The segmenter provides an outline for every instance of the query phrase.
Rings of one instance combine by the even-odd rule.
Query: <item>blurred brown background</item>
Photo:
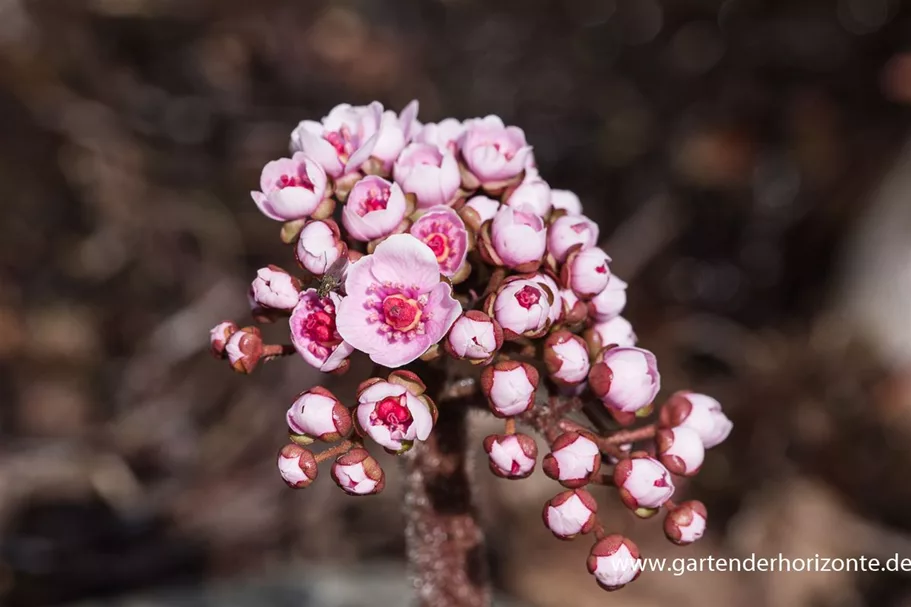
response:
[[[906,150],[911,99],[911,9],[899,0],[579,0],[565,1],[398,0],[306,1],[278,0],[0,0],[0,604],[17,607],[71,603],[176,588],[205,590],[131,605],[396,605],[376,588],[404,583],[400,475],[387,459],[387,491],[373,500],[345,499],[326,477],[304,493],[286,490],[274,469],[274,454],[285,439],[283,416],[292,396],[318,379],[298,360],[269,365],[251,378],[236,376],[206,353],[207,329],[224,318],[246,319],[245,288],[261,264],[294,265],[272,222],[257,212],[248,195],[264,162],[286,153],[289,131],[303,118],[318,119],[337,103],[379,100],[394,110],[419,97],[423,121],[496,113],[525,129],[546,180],[581,194],[587,213],[599,221],[616,273],[632,283],[628,312],[643,345],[659,353],[666,393],[688,386],[718,396],[736,425],[729,442],[711,452],[701,475],[680,491],[709,505],[710,532],[701,544],[681,550],[663,540],[659,521],[636,522],[605,493],[599,497],[617,531],[629,533],[648,556],[750,555],[911,557],[911,152]],[[648,574],[619,594],[604,596],[584,570],[587,542],[559,543],[540,525],[540,507],[558,488],[542,475],[516,484],[480,475],[498,587],[528,605],[719,605],[910,606],[908,574]],[[491,429],[490,420],[477,420],[479,436]]]

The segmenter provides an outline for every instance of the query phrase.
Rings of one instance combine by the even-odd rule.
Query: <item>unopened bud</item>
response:
[[[294,252],[299,265],[314,275],[321,276],[327,273],[334,263],[348,254],[347,246],[342,239],[337,223],[329,219],[308,222],[301,232]]]
[[[601,457],[598,445],[591,439],[575,432],[566,432],[558,437],[553,444],[551,452],[545,458],[542,465],[545,474],[568,488],[574,488],[581,487],[589,483],[593,475],[599,472],[601,464]]]
[[[732,430],[733,425],[729,418],[723,413],[721,404],[715,399],[705,395],[685,391],[681,391],[674,394],[662,408],[660,415],[660,426],[667,428],[679,426],[689,428],[697,433],[706,449],[716,446],[725,440]]]
[[[580,299],[589,300],[606,288],[610,278],[610,271],[609,264],[611,259],[602,249],[594,247],[583,249],[578,244],[569,254],[562,269],[561,278],[564,285],[573,290]]]
[[[211,353],[217,358],[225,358],[225,349],[227,342],[231,336],[238,330],[238,326],[234,323],[230,321],[225,321],[213,327],[210,331],[210,345]]]
[[[225,352],[233,369],[239,373],[249,374],[256,368],[263,354],[263,343],[259,329],[251,326],[239,330],[232,334],[225,346]]]
[[[301,286],[300,280],[277,266],[271,265],[257,270],[257,278],[252,282],[251,291],[253,302],[260,307],[272,310],[279,310],[290,311],[297,305]]]
[[[483,443],[485,451],[488,452],[490,469],[496,476],[509,479],[520,479],[529,476],[533,471],[536,463],[537,453],[537,446],[534,439],[524,434],[518,433],[509,435],[490,435],[486,437]]]
[[[528,410],[534,405],[536,393],[539,381],[539,375],[536,369],[528,363],[513,361],[505,361],[486,367],[482,373],[481,380],[482,391],[488,399],[490,407],[494,414],[499,417],[511,417],[522,413]]]
[[[705,454],[705,448],[699,436],[694,430],[684,427],[669,428],[659,430],[656,435],[657,452],[660,460],[671,473],[684,476],[693,476],[697,474],[703,462]]]
[[[338,486],[348,494],[358,496],[376,494],[382,491],[385,485],[385,478],[384,473],[378,462],[363,448],[354,448],[337,458],[331,469],[331,476]]]
[[[281,475],[286,484],[292,488],[303,488],[308,486],[318,477],[318,465],[312,452],[296,444],[290,444],[283,447],[279,453],[277,464]]]
[[[562,330],[551,334],[545,342],[544,347],[543,358],[549,374],[554,381],[562,385],[571,386],[580,384],[586,380],[590,369],[589,353],[585,341],[578,336],[566,330]]]
[[[700,539],[703,535],[706,527],[707,513],[705,505],[701,501],[691,500],[678,505],[666,515],[664,523],[664,531],[670,541],[679,545],[687,545]]]
[[[597,583],[604,589],[610,591],[618,590],[638,577],[641,571],[640,554],[638,548],[631,540],[619,535],[610,535],[599,541],[593,547],[587,561],[587,566],[590,573],[595,576]]]
[[[307,438],[320,440],[326,442],[332,442],[348,436],[353,428],[351,416],[347,408],[329,391],[324,388],[317,386],[300,394],[288,411],[286,416],[288,425],[293,433]]]
[[[444,346],[446,351],[450,356],[462,360],[468,360],[474,364],[485,364],[491,361],[495,353],[503,346],[503,331],[499,324],[485,313],[476,310],[472,310],[467,312],[454,323],[446,339]]]
[[[645,518],[653,516],[662,505],[673,496],[675,488],[669,472],[659,461],[642,452],[636,452],[628,459],[623,460],[615,467],[613,479],[623,503],[638,516]]]
[[[596,522],[597,504],[593,497],[585,489],[577,489],[562,492],[546,503],[543,512],[543,520],[545,525],[557,538],[567,540],[591,531]]]
[[[609,409],[625,413],[634,413],[649,406],[652,402],[660,389],[660,375],[658,371],[656,357],[650,352],[641,348],[625,347],[604,349],[597,355],[589,374],[589,384],[593,391]]]

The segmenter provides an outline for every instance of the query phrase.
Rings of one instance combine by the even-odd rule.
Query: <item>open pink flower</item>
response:
[[[434,146],[427,144],[414,143],[407,146],[398,157],[394,165],[394,178],[406,193],[414,193],[418,208],[428,208],[440,205],[449,205],[454,202],[461,183],[461,177],[457,161],[451,151],[442,152]]]
[[[413,394],[404,385],[375,379],[373,383],[365,382],[366,387],[359,392],[356,413],[359,429],[389,451],[401,452],[410,448],[416,440],[426,440],[432,429],[434,421],[432,412],[425,401]]]
[[[319,122],[307,120],[301,122],[291,135],[291,148],[295,151],[301,151],[318,163],[328,175],[336,178],[356,170],[372,155],[379,139],[379,129],[383,119],[383,106],[376,101],[368,106],[352,106],[348,104],[341,104],[332,109],[328,115]]]
[[[412,100],[399,115],[390,110],[386,110],[382,114],[377,141],[370,156],[381,161],[383,165],[384,171],[388,172],[399,155],[412,138],[419,127],[416,119],[419,107],[417,100]]]
[[[454,277],[466,261],[468,250],[468,233],[464,223],[455,211],[447,207],[438,207],[431,210],[419,218],[412,226],[410,233],[431,248],[437,258],[440,273],[450,278]]]
[[[350,236],[358,240],[366,242],[392,234],[400,227],[407,213],[407,203],[400,186],[377,176],[368,176],[355,183],[344,206],[342,216],[343,223]]]
[[[420,357],[428,348],[441,340],[461,314],[461,305],[452,297],[451,286],[440,280],[439,264],[432,249],[410,234],[397,234],[389,237],[378,245],[373,254],[365,256],[350,266],[345,284],[347,296],[340,303],[338,313],[338,331],[345,340],[357,349],[368,354],[375,363],[394,368],[410,363]]]
[[[321,298],[316,289],[309,289],[300,295],[300,299],[290,318],[291,340],[298,352],[307,363],[324,372],[331,372],[346,368],[349,363],[348,358],[353,351],[353,347],[344,341],[340,335],[336,326],[336,315],[340,298],[336,293],[330,293],[326,298]]]
[[[514,126],[506,127],[498,116],[491,115],[484,118],[471,119],[465,122],[466,131],[459,143],[462,155],[468,169],[486,189],[495,189],[505,186],[513,179],[519,176],[525,169],[527,159],[531,152],[531,147],[527,144],[523,130]]]
[[[297,152],[290,158],[283,158],[267,163],[262,171],[260,181],[261,191],[251,191],[251,196],[261,212],[269,218],[280,221],[285,221],[305,218],[316,215],[323,217],[330,215],[335,206],[330,197],[324,199],[328,177],[321,166],[301,152]]]
[[[432,145],[438,148],[441,152],[450,151],[457,151],[459,140],[465,131],[465,125],[460,121],[453,118],[448,118],[438,123],[430,123],[424,124],[414,138],[415,142],[419,143]]]

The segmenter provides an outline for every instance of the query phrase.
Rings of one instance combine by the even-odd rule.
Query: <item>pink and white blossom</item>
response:
[[[433,145],[442,152],[457,152],[459,142],[465,131],[465,127],[462,121],[452,118],[447,118],[438,123],[427,123],[423,125],[414,137],[414,141],[418,143]]]
[[[370,157],[379,160],[382,164],[384,172],[388,174],[396,160],[421,126],[417,122],[417,115],[419,107],[417,100],[413,100],[403,110],[400,115],[390,110],[385,110],[382,115],[377,140]]]
[[[296,220],[313,216],[321,218],[330,216],[335,205],[332,199],[326,197],[327,177],[322,167],[302,152],[297,152],[290,158],[281,158],[267,163],[261,172],[260,185],[261,191],[251,191],[251,196],[261,212],[269,218],[280,221]]]
[[[342,239],[338,225],[333,220],[309,221],[301,231],[295,250],[295,256],[300,266],[315,275],[320,276],[326,273],[339,258],[347,255],[348,251],[347,246]]]
[[[703,503],[695,500],[690,500],[679,504],[665,516],[664,531],[670,541],[679,545],[688,545],[698,540],[704,535],[707,518],[707,510]]]
[[[309,486],[318,477],[318,467],[315,457],[312,452],[296,444],[288,444],[280,450],[277,460],[277,465],[282,478],[289,487],[297,489]]]
[[[292,312],[289,322],[292,342],[296,350],[307,363],[323,372],[342,372],[350,364],[348,358],[355,349],[343,340],[337,328],[337,312],[341,297],[335,293],[330,293],[325,297],[320,297],[316,289],[309,289],[300,295],[299,302]]]
[[[335,107],[319,122],[307,120],[301,122],[291,135],[291,149],[305,154],[319,164],[330,177],[337,178],[357,170],[373,154],[380,136],[378,131],[383,120],[383,106],[376,101],[367,106],[353,106],[349,104],[341,104]]]
[[[551,306],[554,294],[548,292],[538,281],[520,278],[515,280],[507,280],[489,299],[487,307],[488,314],[497,320],[503,329],[506,339],[515,339],[520,336],[533,337],[540,337],[546,332],[550,325]]]
[[[694,430],[681,426],[671,428],[660,429],[656,434],[657,453],[661,462],[674,474],[685,476],[693,476],[697,474],[704,460],[705,448],[700,437]]]
[[[516,208],[526,207],[539,216],[545,219],[550,213],[552,208],[550,187],[544,180],[537,176],[530,177],[526,173],[526,178],[511,191],[506,197],[503,204]]]
[[[589,386],[608,408],[625,413],[633,413],[650,405],[660,389],[660,376],[654,354],[641,348],[625,347],[617,347],[604,350],[597,356],[589,374]]]
[[[595,247],[584,249],[579,247],[570,252],[562,269],[561,276],[562,282],[570,288],[583,300],[589,300],[607,287],[610,277],[610,271],[609,264],[611,259],[602,249]]]
[[[727,438],[733,427],[731,420],[724,414],[721,404],[715,399],[708,396],[687,391],[681,391],[673,395],[661,410],[660,420],[662,427],[685,427],[697,432],[706,450],[716,446]]]
[[[331,469],[331,476],[338,486],[348,494],[358,496],[376,494],[382,491],[385,485],[385,475],[379,463],[363,448],[354,448],[337,458]]]
[[[380,380],[367,386],[359,392],[356,414],[359,429],[383,447],[392,452],[403,452],[411,448],[416,440],[425,441],[433,428],[433,414],[427,403],[400,384]]]
[[[244,327],[231,335],[226,343],[224,352],[233,370],[243,374],[249,374],[257,367],[264,353],[264,346],[260,331],[255,327]]]
[[[299,280],[277,266],[272,265],[257,270],[257,278],[252,282],[251,291],[254,302],[262,307],[278,310],[291,310],[297,305],[301,286]]]
[[[452,151],[441,152],[437,147],[428,144],[412,143],[405,148],[394,162],[394,178],[404,192],[416,195],[418,208],[428,208],[440,205],[450,205],[456,200],[461,181],[458,163]]]
[[[624,347],[630,347],[635,346],[638,340],[637,336],[630,322],[621,316],[617,316],[606,321],[596,322],[590,329],[586,331],[585,336],[593,352],[597,353],[604,348],[613,345]]]
[[[440,281],[439,263],[432,249],[410,234],[392,235],[378,245],[373,254],[365,256],[349,266],[345,287],[347,296],[340,302],[337,321],[339,334],[355,348],[369,355],[375,363],[392,368],[400,367],[417,359],[433,345],[441,341],[462,313],[461,305],[453,297],[450,285]]]
[[[562,385],[577,385],[586,381],[590,368],[589,352],[585,340],[565,329],[551,334],[545,342],[543,358],[552,379]]]
[[[492,412],[499,417],[511,417],[522,413],[530,409],[534,404],[537,389],[539,382],[539,375],[536,369],[530,364],[516,361],[504,361],[485,368],[481,376],[481,384],[482,390],[488,400]]]
[[[655,510],[659,508],[673,496],[675,489],[670,473],[659,461],[642,452],[633,453],[630,458],[620,461],[614,469],[614,483],[624,504],[639,516],[646,517],[653,515]]]
[[[392,183],[378,176],[370,175],[360,180],[352,187],[342,211],[342,221],[349,235],[354,239],[366,242],[387,236],[401,229],[408,212],[406,197],[398,184]]]
[[[498,116],[491,115],[486,117],[467,120],[464,124],[465,132],[460,140],[459,146],[467,169],[486,190],[494,190],[504,187],[512,180],[520,177],[525,168],[526,162],[531,152],[531,147],[527,144],[523,130],[514,126],[507,127]]]
[[[586,217],[580,215],[576,216],[565,215],[557,219],[548,229],[547,247],[548,251],[558,263],[563,263],[572,247],[579,245],[584,249],[593,247],[597,244],[599,236],[599,229],[597,224]]]
[[[581,215],[583,210],[581,202],[578,196],[574,193],[568,190],[556,189],[551,189],[551,201],[554,209],[564,211],[568,215]]]
[[[483,364],[489,362],[497,351],[502,347],[503,339],[503,331],[497,322],[486,314],[475,309],[467,312],[454,323],[447,337],[445,344],[446,351],[456,359],[466,359],[477,364]]]
[[[601,322],[607,321],[620,315],[623,311],[627,302],[627,283],[622,280],[613,273],[610,277],[606,288],[592,298],[589,303],[591,315],[596,321]]]
[[[550,453],[544,458],[543,467],[545,474],[569,488],[581,487],[589,483],[592,477],[599,472],[601,464],[601,456],[599,447],[592,439],[576,432],[564,432],[554,441]]]
[[[481,227],[484,223],[493,219],[501,205],[500,201],[481,195],[473,197],[466,202],[463,208],[459,211],[461,216],[469,228],[476,232],[480,232]]]
[[[217,358],[225,358],[225,349],[228,339],[238,330],[238,326],[234,322],[228,321],[223,321],[210,330],[210,349],[213,355]]]
[[[460,216],[452,209],[448,207],[436,207],[431,209],[414,222],[410,230],[411,235],[427,245],[433,252],[439,265],[439,272],[451,280],[459,274],[466,262],[469,242],[468,232]]]
[[[640,553],[637,546],[630,540],[620,535],[610,535],[600,540],[593,546],[587,561],[587,568],[602,588],[609,591],[617,590],[637,579],[642,570]]]
[[[348,410],[331,392],[320,386],[316,386],[300,394],[289,409],[286,415],[287,424],[293,433],[306,439],[314,439],[326,442],[333,442],[348,436],[352,429],[352,420]]]
[[[524,434],[519,433],[508,435],[489,435],[483,442],[484,448],[488,455],[490,468],[493,473],[501,478],[520,479],[529,476],[533,471],[536,463],[537,453],[537,446],[534,439]]]
[[[576,489],[562,492],[547,502],[544,507],[543,514],[543,520],[545,525],[557,538],[567,540],[589,532],[593,529],[596,522],[597,504],[589,492],[583,489]]]
[[[485,227],[482,233],[482,246],[481,251],[489,262],[521,272],[533,272],[540,266],[546,249],[546,230],[542,218],[533,212],[530,207],[510,207],[503,204],[498,211],[491,223],[489,229]]]

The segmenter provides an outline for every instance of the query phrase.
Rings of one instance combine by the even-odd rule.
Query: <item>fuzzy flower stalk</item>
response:
[[[552,187],[538,171],[532,147],[522,129],[493,116],[421,124],[416,101],[397,113],[376,102],[366,106],[338,105],[321,119],[304,118],[291,133],[289,155],[266,161],[251,201],[267,220],[279,222],[276,234],[288,247],[286,258],[258,270],[247,293],[253,324],[221,320],[209,332],[209,349],[237,373],[249,374],[279,357],[297,357],[303,362],[299,392],[275,407],[276,424],[286,424],[290,441],[279,450],[277,479],[298,490],[331,479],[345,494],[366,498],[386,490],[386,474],[376,454],[378,449],[401,458],[407,470],[404,500],[408,554],[418,601],[423,607],[485,607],[491,600],[482,532],[473,499],[474,485],[468,454],[484,452],[488,470],[503,482],[520,481],[539,471],[554,481],[554,495],[541,506],[544,527],[559,540],[589,543],[578,552],[579,567],[587,567],[595,585],[612,592],[637,579],[633,562],[641,557],[635,542],[607,527],[629,528],[623,521],[603,521],[589,485],[607,485],[636,518],[649,518],[665,510],[665,535],[676,545],[692,544],[706,533],[707,509],[696,499],[673,501],[734,426],[715,398],[684,390],[663,397],[657,357],[640,343],[629,319],[636,319],[626,282],[612,273],[610,253],[600,248],[600,227],[587,216],[577,194]],[[466,416],[474,408],[498,418],[503,430],[469,445]],[[287,338],[270,344],[264,336],[284,332]],[[266,333],[256,323],[274,324]]]

